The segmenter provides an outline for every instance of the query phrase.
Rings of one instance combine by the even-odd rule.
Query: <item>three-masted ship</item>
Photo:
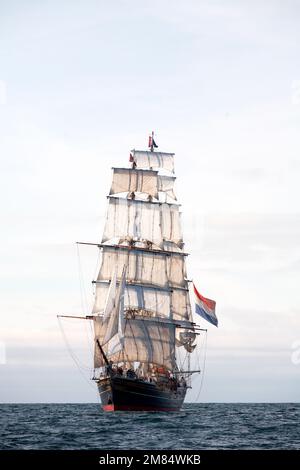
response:
[[[185,368],[180,367],[177,357],[181,349],[189,357],[196,346],[195,340],[199,328],[193,321],[186,267],[186,255],[182,236],[180,207],[174,189],[174,153],[156,152],[153,134],[149,138],[149,151],[132,150],[130,154],[130,168],[113,168],[112,182],[108,198],[108,208],[102,241],[97,244],[102,253],[101,266],[95,284],[95,299],[92,313],[85,318],[92,320],[94,327],[94,378],[98,387],[103,409],[107,411],[126,410],[149,411],[176,411],[181,408],[190,382],[190,376],[194,371],[190,370],[190,360],[185,361]]]

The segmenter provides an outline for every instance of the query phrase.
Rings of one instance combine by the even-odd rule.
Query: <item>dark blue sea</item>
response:
[[[187,449],[300,449],[300,404],[185,404],[181,412],[175,413],[150,413],[146,412],[136,413],[124,412],[104,413],[98,404],[1,404],[0,409],[0,449],[7,449],[165,449]]]

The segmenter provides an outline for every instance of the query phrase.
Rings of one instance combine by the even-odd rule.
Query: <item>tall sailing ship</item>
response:
[[[108,207],[102,242],[96,244],[102,252],[101,266],[95,284],[95,298],[92,313],[83,318],[93,321],[94,330],[94,379],[98,387],[103,409],[107,411],[127,410],[138,411],[178,411],[183,404],[190,381],[191,374],[200,370],[191,370],[190,357],[196,346],[196,338],[202,329],[193,321],[186,267],[186,255],[181,231],[180,208],[174,190],[174,154],[155,151],[156,146],[153,134],[149,137],[149,151],[131,150],[129,168],[113,168],[113,177],[108,199]],[[196,312],[216,326],[215,302],[202,296],[194,286],[196,298]],[[181,351],[185,352],[184,368],[177,362]]]

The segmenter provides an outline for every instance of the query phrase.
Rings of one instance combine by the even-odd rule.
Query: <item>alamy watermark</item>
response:
[[[300,365],[300,340],[297,340],[293,342],[291,348],[292,346],[293,351],[291,355],[291,362],[295,365]]]
[[[4,342],[0,341],[0,365],[2,365],[6,364],[6,346]]]

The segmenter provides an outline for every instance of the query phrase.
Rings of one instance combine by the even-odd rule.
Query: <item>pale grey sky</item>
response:
[[[1,327],[0,342],[5,346],[7,361],[0,366],[0,401],[96,401],[97,393],[76,369],[64,345],[56,317],[57,313],[83,314],[78,275],[76,240],[99,241],[102,231],[112,166],[127,165],[130,148],[146,148],[148,132],[155,129],[160,150],[176,151],[177,194],[182,203],[186,249],[190,252],[189,273],[203,294],[217,301],[219,329],[209,326],[206,371],[200,401],[298,401],[300,394],[300,364],[296,352],[300,345],[300,213],[299,209],[300,147],[300,4],[296,1],[188,1],[23,1],[0,1],[0,45],[1,273]],[[97,262],[97,250],[84,247],[81,251],[88,308],[92,301],[91,281]],[[87,345],[88,326],[80,340],[79,330],[68,332],[78,355]],[[195,399],[199,382],[197,377],[189,399]],[[86,352],[83,362],[87,364],[90,358]]]

